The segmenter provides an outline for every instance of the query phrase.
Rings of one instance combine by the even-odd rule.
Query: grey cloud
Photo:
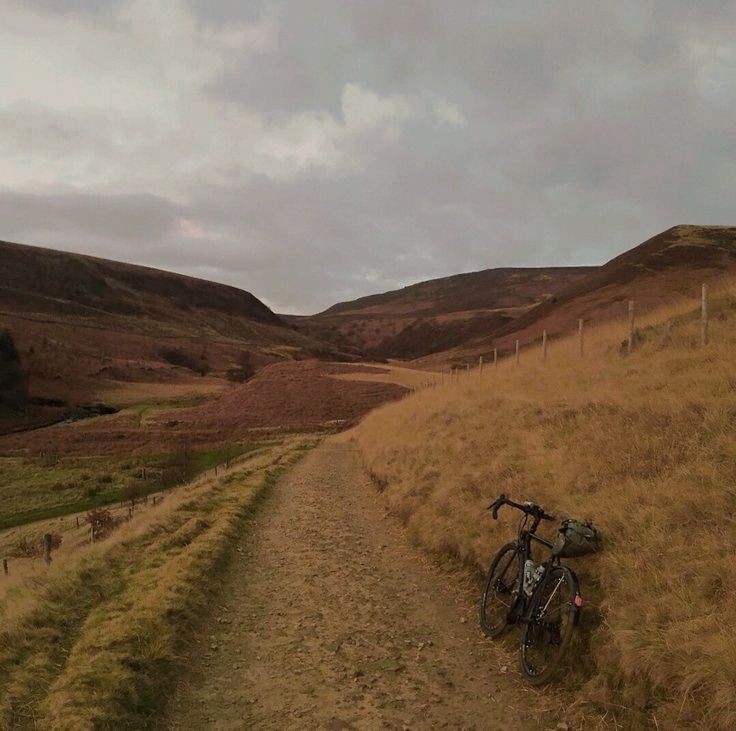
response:
[[[127,195],[98,195],[73,192],[63,192],[40,194],[21,193],[0,189],[0,219],[4,239],[29,239],[28,243],[42,243],[50,240],[58,246],[67,241],[72,245],[81,239],[90,242],[108,253],[120,251],[120,243],[145,247],[148,241],[155,241],[169,234],[176,225],[176,206],[167,200],[149,194]],[[106,249],[106,243],[111,244],[110,249]]]
[[[307,166],[297,175],[270,178],[233,158],[224,184],[218,134],[192,125],[194,133],[211,143],[214,158],[208,168],[207,146],[188,147],[180,136],[166,155],[136,158],[141,176],[126,175],[124,196],[112,183],[61,195],[63,180],[53,189],[13,190],[11,179],[0,197],[0,235],[108,255],[123,250],[120,258],[210,277],[249,289],[282,311],[313,312],[338,301],[430,277],[494,266],[598,263],[675,223],[734,224],[731,185],[736,169],[736,141],[731,127],[736,107],[736,7],[733,3],[668,0],[598,4],[579,1],[560,4],[430,0],[305,0],[301,2],[250,2],[190,0],[188,6],[201,26],[221,30],[271,17],[278,26],[278,42],[271,48],[235,50],[217,74],[201,87],[199,103],[230,113],[258,114],[267,124],[286,125],[300,114],[329,115],[341,124],[343,91],[348,83],[383,97],[440,98],[462,112],[463,125],[444,124],[430,114],[406,119],[393,139],[378,129],[354,135],[342,151],[361,163],[334,172]],[[51,126],[52,111],[43,112],[43,100],[28,100],[35,105],[32,121],[0,108],[0,134],[31,156],[58,149],[122,166],[118,144],[125,135],[123,120],[113,131],[95,122],[93,110],[70,109]],[[172,157],[196,166],[197,174],[178,179],[159,165]],[[85,9],[82,1],[54,6]]]

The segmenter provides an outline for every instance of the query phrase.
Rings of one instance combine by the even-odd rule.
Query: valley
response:
[[[71,261],[71,271],[105,272],[93,315],[73,288],[52,298],[11,296],[1,320],[18,353],[5,361],[27,375],[27,414],[9,401],[0,442],[0,552],[9,572],[0,577],[0,614],[6,622],[0,654],[0,716],[8,728],[30,728],[40,720],[54,728],[95,728],[147,724],[159,728],[307,725],[334,728],[462,723],[479,729],[478,716],[508,728],[698,726],[727,729],[734,710],[726,679],[716,671],[732,661],[717,618],[728,615],[735,583],[727,566],[733,447],[730,430],[736,228],[676,226],[599,268],[570,271],[526,270],[491,274],[496,290],[447,282],[333,308],[326,332],[287,322],[238,293],[210,295],[210,286],[176,276],[169,287],[190,286],[216,299],[181,312],[176,295],[154,298],[132,318],[120,314],[128,264]],[[560,516],[586,512],[605,532],[605,551],[575,563],[586,601],[578,644],[579,663],[551,688],[531,692],[515,674],[515,629],[498,644],[481,637],[474,614],[480,578],[495,548],[514,534],[509,520],[493,523],[483,509],[502,490],[539,501]],[[334,323],[376,319],[395,335],[459,313],[472,313],[478,327],[449,348],[444,332],[435,351],[377,362],[381,340],[343,340],[327,335]],[[689,559],[689,589],[656,566],[673,565],[692,540],[708,550]],[[699,295],[701,283],[709,283],[709,343],[702,344]],[[625,348],[627,300],[637,305],[633,349]],[[697,639],[678,644],[688,633],[718,639],[718,652],[702,650]],[[177,354],[172,363],[160,346],[165,332],[176,333]],[[697,595],[707,595],[714,612],[696,618]],[[533,349],[543,329],[551,335],[545,356]],[[501,355],[496,368],[476,366],[494,349]],[[582,356],[575,332],[580,317],[587,323]],[[52,562],[43,562],[43,535],[51,536]],[[695,686],[716,700],[706,707],[699,703]],[[522,343],[520,362],[508,356],[516,339]]]

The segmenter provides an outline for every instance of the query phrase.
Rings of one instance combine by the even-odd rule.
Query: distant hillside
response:
[[[452,349],[420,359],[418,365],[431,366],[475,360],[480,355],[488,355],[494,347],[503,354],[512,352],[517,338],[524,345],[539,339],[544,328],[552,338],[574,330],[580,317],[591,324],[618,318],[625,319],[628,299],[634,299],[638,313],[656,309],[684,296],[697,296],[702,281],[710,281],[736,270],[736,227],[679,225],[662,232],[562,288],[552,297],[530,309],[514,320],[491,332]]]
[[[0,329],[7,329],[15,340],[29,383],[31,401],[48,406],[50,402],[63,402],[63,407],[95,400],[125,401],[135,397],[134,383],[159,384],[161,391],[173,392],[183,384],[194,383],[198,390],[208,384],[207,374],[223,377],[246,351],[257,367],[280,360],[323,355],[336,356],[335,350],[296,331],[250,293],[237,288],[159,270],[43,248],[0,242]]]
[[[500,268],[456,275],[423,282],[392,291],[338,304],[319,314],[303,318],[290,318],[302,331],[343,348],[380,358],[412,358],[447,349],[503,327],[536,305],[552,297],[554,293],[578,280],[593,270],[588,267],[566,268]]]
[[[252,294],[229,286],[146,267],[132,265],[66,252],[5,242],[0,242],[0,307],[23,312],[34,311],[52,314],[98,317],[102,313],[112,316],[130,316],[152,322],[173,323],[180,322],[191,328],[191,317],[206,328],[223,330],[222,325],[212,320],[211,313],[219,313],[232,317],[240,317],[268,325],[284,326],[284,322]]]

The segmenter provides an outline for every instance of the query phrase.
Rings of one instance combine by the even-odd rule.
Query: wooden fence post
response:
[[[630,355],[634,347],[635,330],[635,306],[633,300],[629,300],[628,307],[628,321],[629,327],[627,345],[627,350]]]
[[[466,362],[466,374],[469,374],[470,370],[470,366],[469,362]]]
[[[515,345],[515,362],[518,367],[520,360],[520,342],[517,338]]]
[[[705,347],[708,343],[708,287],[706,283],[702,283],[701,304],[701,347]]]
[[[483,369],[483,355],[479,356],[479,375],[481,375],[482,377]]]
[[[7,559],[3,559],[3,572],[5,576],[9,575],[8,563]]]
[[[49,532],[43,535],[43,539],[44,561],[49,566],[52,560],[51,556],[52,542],[52,536]]]
[[[79,528],[79,516],[76,516],[76,527]]]
[[[493,363],[494,361],[494,367],[497,367],[498,365],[498,351],[495,347],[493,352],[494,354],[493,359],[494,357]]]
[[[542,335],[542,350],[543,360],[546,361],[547,357],[547,333],[546,329],[544,329]]]
[[[584,354],[584,322],[582,318],[578,320],[578,334],[579,356],[582,358]]]

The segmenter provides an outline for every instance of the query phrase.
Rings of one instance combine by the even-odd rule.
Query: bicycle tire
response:
[[[578,593],[577,581],[571,571],[565,566],[555,566],[549,572],[546,578],[536,589],[532,597],[529,621],[525,624],[521,635],[519,652],[521,671],[531,685],[543,685],[553,679],[568,648],[577,622],[578,608],[576,604]],[[535,651],[542,651],[551,649],[548,659],[541,666],[535,656]]]
[[[516,542],[512,542],[502,547],[493,559],[485,579],[484,588],[479,607],[480,623],[481,628],[485,635],[491,638],[499,637],[509,624],[508,619],[509,613],[516,599],[516,593],[520,588],[519,565],[518,557],[519,547]],[[492,591],[495,581],[503,580],[503,592]],[[500,593],[509,598],[507,603],[497,598]],[[489,620],[490,609],[498,616]],[[503,558],[509,554],[507,562]],[[502,572],[497,576],[499,568]],[[505,576],[509,581],[504,580]]]

